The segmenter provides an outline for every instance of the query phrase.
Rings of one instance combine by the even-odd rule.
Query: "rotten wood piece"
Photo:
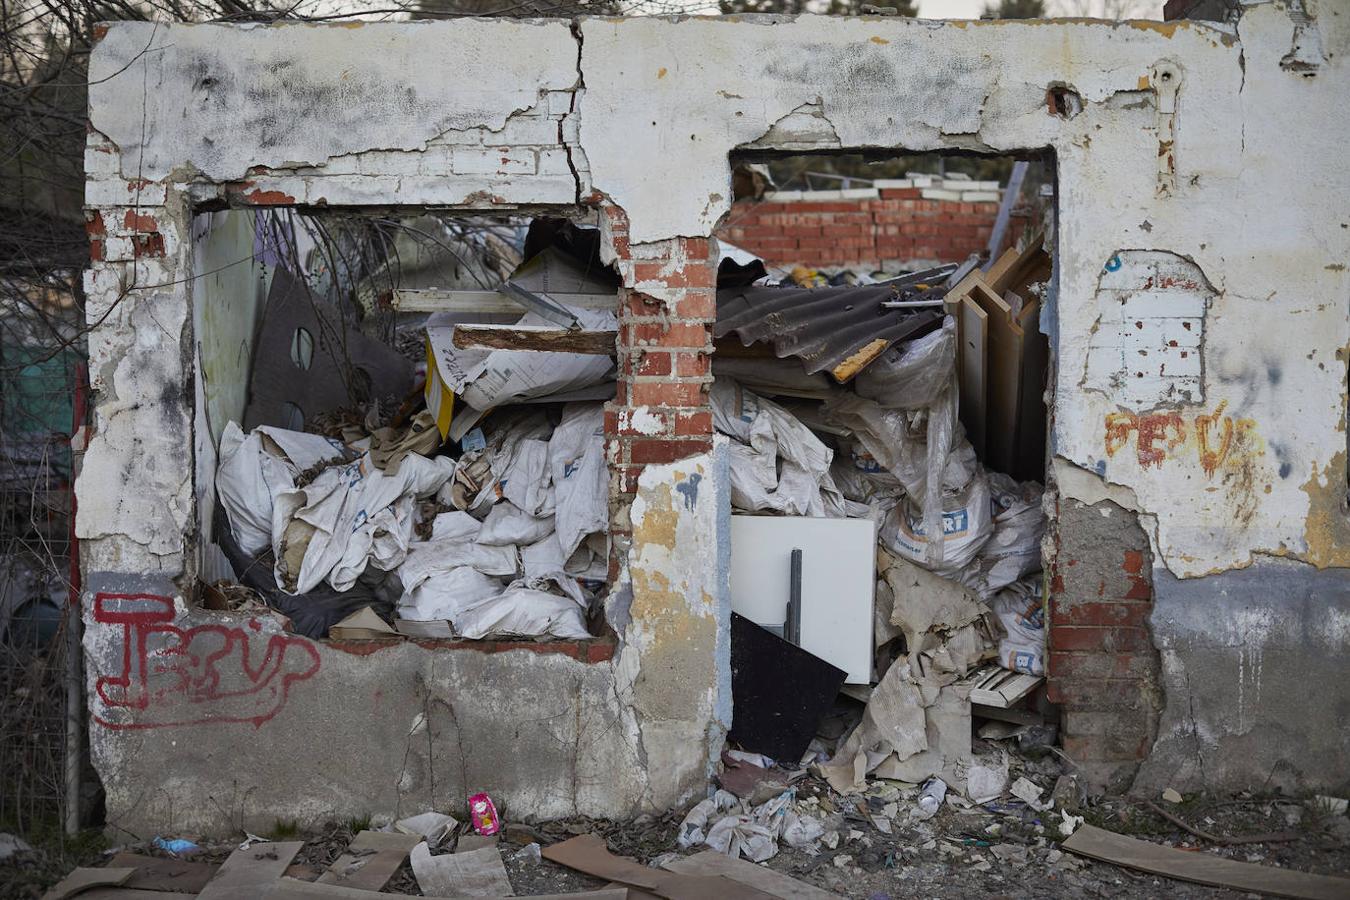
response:
[[[674,872],[690,875],[719,875],[750,886],[784,900],[837,900],[838,895],[831,893],[768,868],[728,856],[715,850],[706,850],[691,856],[673,860],[664,864],[664,868]]]
[[[464,324],[454,326],[452,342],[457,349],[468,349],[560,352],[594,355],[613,355],[616,351],[617,332],[606,330],[571,330],[547,326],[518,325],[514,326]]]
[[[43,895],[43,900],[63,900],[96,888],[121,886],[135,873],[133,868],[104,868],[80,867],[75,869]]]
[[[391,832],[362,831],[353,839],[344,853],[339,856],[317,880],[318,883],[339,885],[369,891],[380,891],[408,857],[410,851],[423,840],[420,836]]]
[[[246,849],[235,850],[221,866],[217,874],[200,893],[198,900],[233,900],[241,897],[262,896],[265,890],[278,881],[304,845],[303,841],[286,842],[265,842],[252,844]]]
[[[543,849],[542,854],[545,859],[594,876],[627,885],[668,900],[705,900],[712,897],[721,900],[761,900],[775,896],[756,888],[719,875],[686,875],[651,868],[609,852],[603,839],[593,834],[578,836]]]
[[[165,892],[179,892],[195,894],[201,891],[221,867],[216,864],[188,860],[153,857],[124,851],[117,854],[108,863],[109,868],[134,868],[134,874],[122,885],[127,888],[151,890]]]
[[[1202,852],[1195,852],[1166,847],[1083,824],[1062,844],[1063,848],[1081,856],[1141,871],[1186,881],[1247,892],[1256,892],[1307,900],[1340,900],[1350,895],[1350,879],[1299,872],[1216,857]]]

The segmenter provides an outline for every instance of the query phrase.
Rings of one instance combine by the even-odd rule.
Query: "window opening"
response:
[[[217,608],[271,608],[294,632],[318,639],[429,638],[572,641],[609,638],[601,610],[608,571],[608,480],[603,441],[603,403],[614,396],[617,277],[600,262],[596,224],[543,217],[452,215],[429,211],[406,215],[284,210],[217,212],[194,249],[199,270],[214,273],[198,289],[200,436],[218,463],[198,499],[209,563],[202,566],[205,602]],[[539,342],[542,324],[564,331],[586,346],[559,352]]]

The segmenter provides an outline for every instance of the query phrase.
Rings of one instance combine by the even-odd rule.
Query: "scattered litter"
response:
[[[1051,808],[1051,804],[1042,802],[1040,799],[1043,789],[1024,777],[1019,777],[1011,786],[1010,791],[1014,797],[1024,801],[1030,808],[1041,811]]]
[[[1350,800],[1326,795],[1316,795],[1313,799],[1313,806],[1321,815],[1338,816],[1344,816],[1350,806]]]
[[[255,843],[263,843],[270,842],[270,839],[258,836],[245,830],[245,840],[239,844],[237,849],[241,850],[247,850]]]
[[[513,859],[527,866],[534,866],[539,864],[542,860],[540,844],[532,842],[513,853]]]
[[[33,848],[29,844],[13,834],[5,833],[0,833],[0,861],[7,860],[17,854],[33,852]]]
[[[916,808],[911,814],[913,818],[924,820],[932,818],[940,808],[947,792],[947,785],[941,778],[933,778],[926,783],[921,791],[917,801]]]
[[[470,825],[475,833],[481,835],[495,835],[500,831],[501,827],[500,819],[495,805],[487,793],[481,792],[468,797],[468,804],[470,815]]]
[[[180,856],[200,852],[202,848],[192,841],[185,839],[166,839],[156,836],[151,843],[157,848],[165,851],[175,856]]]
[[[1183,800],[1183,796],[1173,788],[1167,788],[1162,793],[1162,799],[1168,803],[1177,804],[1181,803]]]
[[[1070,836],[1075,833],[1078,827],[1084,824],[1085,820],[1083,816],[1076,816],[1071,814],[1066,810],[1060,810],[1062,820],[1058,827],[1062,835],[1066,837]]]
[[[431,848],[439,847],[459,828],[459,822],[451,816],[433,811],[429,811],[393,822],[392,829],[400,833],[422,837]]]

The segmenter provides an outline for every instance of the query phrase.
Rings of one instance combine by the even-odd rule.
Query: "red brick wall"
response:
[[[826,267],[857,265],[913,267],[924,264],[961,261],[986,249],[999,208],[998,200],[971,202],[922,196],[948,192],[940,188],[881,188],[875,198],[809,199],[775,200],[773,193],[760,200],[738,201],[717,237],[762,256],[769,264]],[[1016,238],[1026,221],[1013,217],[1005,246]],[[988,190],[966,192],[973,196],[988,196]],[[827,197],[841,192],[816,192]]]
[[[708,391],[711,385],[712,328],[716,310],[715,287],[716,264],[708,238],[682,238],[630,247],[626,219],[621,211],[608,206],[604,211],[624,286],[620,295],[618,344],[618,382],[615,400],[606,407],[605,423],[607,455],[611,476],[611,531],[615,545],[625,544],[632,531],[626,514],[636,491],[638,476],[646,465],[668,463],[711,450],[713,431]]]
[[[1156,735],[1161,696],[1159,658],[1148,621],[1153,609],[1152,565],[1147,538],[1133,514],[1109,502],[1088,506],[1072,500],[1063,500],[1050,524],[1053,548],[1050,569],[1048,700],[1061,705],[1064,751],[1096,786],[1126,791],[1140,762],[1148,755]]]

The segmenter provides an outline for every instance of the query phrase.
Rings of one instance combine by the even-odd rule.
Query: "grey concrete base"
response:
[[[1155,606],[1151,627],[1162,657],[1165,704],[1157,741],[1134,782],[1135,791],[1152,794],[1169,785],[1178,789],[1315,789],[1343,794],[1350,786],[1350,666],[1343,651],[1350,622],[1350,569],[1319,570],[1304,564],[1269,558],[1243,570],[1181,581],[1161,569],[1154,570]]]

